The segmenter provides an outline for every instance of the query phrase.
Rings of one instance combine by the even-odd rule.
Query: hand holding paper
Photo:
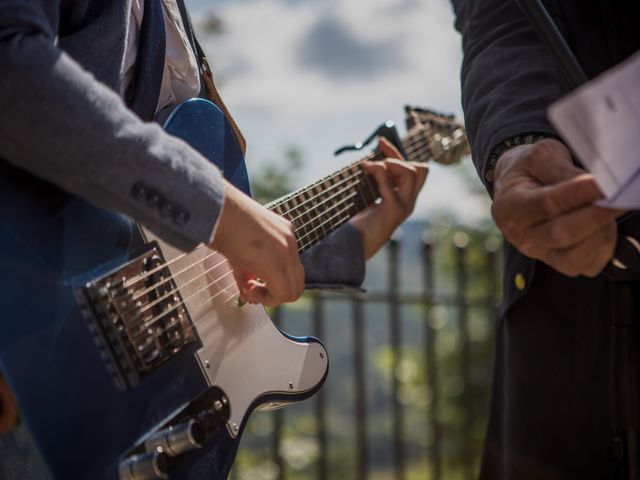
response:
[[[543,261],[558,271],[569,276],[583,275],[592,277],[599,274],[611,258],[617,240],[616,217],[622,212],[597,206],[593,203],[603,196],[592,176],[574,165],[568,148],[562,143],[554,139],[544,139],[534,145],[526,144],[512,148],[502,155],[496,165],[492,214],[495,221],[507,240],[527,256]]]
[[[632,57],[549,106],[548,114],[551,122],[583,164],[595,177],[606,198],[600,201],[598,205],[626,209],[640,209],[640,83],[640,53]]]

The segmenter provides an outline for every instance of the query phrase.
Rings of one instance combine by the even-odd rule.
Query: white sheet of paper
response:
[[[589,171],[593,173],[606,198],[599,204],[626,209],[640,209],[640,54],[636,54],[629,59],[611,69],[552,104],[548,110],[549,119],[556,129]]]

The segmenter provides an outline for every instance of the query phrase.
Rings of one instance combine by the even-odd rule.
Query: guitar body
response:
[[[135,222],[125,216],[99,209],[19,170],[4,166],[0,168],[0,271],[4,276],[0,293],[0,370],[19,406],[19,425],[0,438],[0,476],[1,480],[156,478],[186,479],[225,478],[233,461],[242,429],[251,411],[262,404],[290,403],[312,395],[322,385],[329,365],[324,347],[312,338],[291,338],[276,329],[261,307],[248,305],[239,308],[232,300],[238,295],[228,265],[222,256],[202,246],[187,255],[159,242],[154,246],[166,259],[194,333],[193,339],[135,378],[117,374],[118,348],[107,328],[86,313],[94,307],[80,300],[87,285],[135,260],[150,246]],[[239,189],[249,192],[244,161],[222,111],[206,100],[198,99],[181,104],[166,121],[167,132],[181,137],[214,162]],[[129,459],[147,456],[143,448],[157,431],[167,431],[217,413],[218,429],[210,426],[198,446],[168,458],[168,470],[155,475]]]

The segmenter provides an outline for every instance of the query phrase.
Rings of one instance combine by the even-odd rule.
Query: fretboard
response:
[[[301,253],[322,240],[356,214],[375,202],[379,195],[374,179],[363,170],[363,161],[383,160],[382,154],[374,153],[308,186],[294,192],[268,205],[270,210],[288,219],[294,226],[299,252]],[[427,130],[420,129],[402,138],[402,145],[408,160],[424,162],[432,158]]]

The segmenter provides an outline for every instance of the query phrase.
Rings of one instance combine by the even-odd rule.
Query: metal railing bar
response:
[[[499,241],[493,237],[489,237],[485,242],[486,258],[487,266],[486,270],[487,274],[487,287],[486,304],[491,313],[493,320],[497,322],[499,301],[499,284],[498,255],[500,247]],[[491,334],[490,341],[492,345],[495,345],[495,328],[491,328]]]
[[[271,445],[271,453],[272,459],[277,468],[276,480],[283,480],[286,478],[285,463],[281,454],[282,434],[284,423],[284,410],[275,410],[272,414],[272,419],[273,429]],[[282,313],[282,307],[276,307],[273,311],[271,317],[275,325],[277,326],[281,323]]]
[[[367,351],[367,333],[371,319],[366,316],[368,306],[388,312],[389,318],[374,317],[384,322],[373,328],[386,330],[388,321],[389,337],[384,344],[392,354],[390,397],[391,437],[383,440],[391,442],[391,465],[385,463],[394,479],[404,480],[426,461],[425,476],[432,480],[441,480],[455,473],[463,478],[473,478],[479,451],[474,434],[484,419],[476,418],[481,408],[478,399],[475,356],[485,351],[496,331],[487,325],[498,315],[500,278],[499,274],[500,242],[495,237],[485,238],[484,248],[475,241],[470,246],[467,234],[456,234],[453,270],[447,262],[447,286],[451,280],[451,288],[444,289],[440,274],[439,249],[446,246],[433,237],[423,236],[420,272],[410,272],[410,278],[421,272],[421,281],[417,279],[409,292],[402,292],[400,252],[402,245],[396,238],[387,247],[387,261],[388,287],[364,294],[346,295],[342,292],[310,291],[305,296],[310,305],[311,330],[315,336],[325,339],[327,333],[326,312],[331,305],[351,306],[351,339],[353,375],[353,425],[355,430],[351,442],[354,449],[350,476],[358,480],[367,480],[380,461],[370,453],[381,446],[379,437],[371,437],[374,426],[369,419],[376,406],[368,396],[369,363],[372,352]],[[304,468],[312,477],[321,480],[335,478],[336,472],[332,470],[329,442],[331,435],[329,420],[333,392],[326,384],[311,400],[311,413],[315,416],[312,434],[316,438],[317,455],[310,470]],[[426,389],[429,397],[424,413],[402,401],[403,378],[400,371],[405,353],[413,352],[414,346],[423,349],[422,359],[425,382],[418,387]],[[284,428],[296,417],[279,410],[272,412],[272,432],[261,456],[278,468],[271,478],[281,480],[296,475],[298,466],[286,462],[283,447]],[[416,413],[422,416],[426,432],[416,431],[428,441],[426,451],[417,449],[412,426],[404,423]],[[459,406],[463,425],[450,432],[444,415],[452,401]],[[449,398],[447,380],[449,375],[461,376],[463,388],[458,396]],[[286,310],[276,308],[271,316],[275,324],[279,325]],[[461,350],[452,357],[448,345],[456,337]],[[241,466],[233,469],[230,478],[241,478],[244,470]],[[417,327],[421,338],[402,339]],[[409,325],[404,322],[414,318],[423,324]],[[370,385],[380,395],[381,386]],[[408,307],[406,320],[402,309]],[[453,358],[453,364],[441,358]],[[454,449],[448,448],[452,440]],[[490,328],[490,334],[483,328]]]
[[[361,299],[354,297],[352,301],[353,335],[353,348],[354,376],[356,424],[356,479],[361,480],[366,480],[368,473],[368,467],[367,416],[365,360],[366,349],[364,339],[364,327],[362,301]]]
[[[392,370],[391,375],[392,383],[393,447],[394,457],[395,479],[404,480],[405,476],[404,426],[403,408],[399,398],[400,387],[398,374],[401,358],[401,328],[399,292],[399,263],[398,259],[399,242],[392,238],[388,245],[389,257],[389,296],[390,340],[392,352]]]
[[[398,294],[395,299],[398,303],[408,305],[416,305],[429,307],[433,306],[454,307],[461,306],[458,302],[456,294],[436,294],[432,293],[428,302],[426,302],[423,293]],[[480,309],[489,308],[496,308],[500,305],[497,299],[493,305],[487,304],[487,295],[465,298],[462,305],[467,308],[476,308]],[[366,303],[388,303],[391,299],[388,292],[374,292],[356,296]],[[351,297],[340,294],[314,291],[308,294],[311,298],[320,297],[326,300],[338,301],[345,301]]]
[[[429,426],[427,430],[432,437],[427,439],[429,446],[429,460],[431,464],[431,479],[440,480],[442,472],[441,453],[441,427],[438,419],[439,407],[439,383],[436,352],[435,350],[437,330],[433,328],[429,320],[432,313],[431,308],[427,307],[424,311],[425,352],[425,372],[427,379],[425,383],[427,394],[431,396],[430,408],[427,409],[427,422]],[[422,250],[424,283],[423,298],[424,305],[433,305],[432,297],[435,287],[433,263],[433,239],[426,232],[423,236],[423,246]]]
[[[320,480],[327,480],[329,476],[328,446],[327,435],[326,406],[327,384],[325,384],[316,395],[315,409],[316,411],[316,432],[318,445],[319,449],[317,478]],[[313,301],[313,328],[315,336],[321,339],[325,337],[323,299],[322,297],[315,297]]]
[[[472,424],[473,400],[471,393],[472,385],[470,374],[471,362],[471,357],[468,326],[468,309],[465,304],[467,288],[467,255],[468,237],[464,234],[453,238],[456,250],[456,291],[458,310],[457,322],[459,339],[461,344],[460,359],[460,373],[463,382],[462,399],[463,416],[462,437],[462,461],[465,478],[472,478],[473,458],[473,452],[471,428]]]

